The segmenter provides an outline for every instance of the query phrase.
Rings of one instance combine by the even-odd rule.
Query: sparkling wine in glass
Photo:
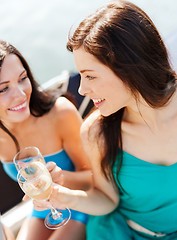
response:
[[[30,197],[37,200],[48,200],[52,191],[52,186],[53,184],[51,176],[48,170],[45,165],[45,161],[42,155],[37,147],[26,147],[17,153],[14,158],[14,162],[16,167],[18,171],[17,178],[19,184],[22,190]],[[50,229],[57,229],[62,226],[66,224],[69,220],[71,216],[71,211],[67,208],[62,210],[58,210],[51,206],[51,211],[46,217],[44,222],[46,227]]]

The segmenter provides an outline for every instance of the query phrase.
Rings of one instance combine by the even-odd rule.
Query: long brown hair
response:
[[[168,101],[175,91],[176,87],[176,76],[170,65],[166,48],[156,28],[151,20],[144,11],[132,3],[127,1],[117,1],[119,0],[110,2],[99,9],[94,13],[83,20],[74,32],[69,38],[67,45],[67,48],[70,52],[83,46],[86,51],[96,57],[99,61],[107,66],[118,76],[134,95],[137,100],[139,93],[151,107],[156,108],[164,106]],[[115,113],[107,117],[102,117],[101,122],[101,129],[100,134],[104,136],[105,142],[105,152],[101,164],[102,170],[107,178],[114,179],[112,171],[112,166],[114,165],[118,152],[122,153],[121,123],[124,109],[120,109]],[[121,168],[122,161],[118,164]]]
[[[4,59],[6,55],[10,54],[14,54],[19,58],[27,72],[27,75],[30,80],[32,87],[32,92],[30,100],[30,111],[33,116],[38,117],[39,117],[45,114],[50,111],[50,110],[53,106],[55,102],[57,97],[57,93],[56,92],[46,91],[40,91],[39,86],[39,84],[35,81],[29,66],[25,59],[19,51],[12,45],[5,41],[0,40],[0,69],[1,67]],[[3,123],[0,119],[0,128],[6,132],[13,140],[16,146],[17,151],[19,151],[20,147],[18,142],[16,138]]]

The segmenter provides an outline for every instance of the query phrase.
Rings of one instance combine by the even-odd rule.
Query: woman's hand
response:
[[[50,209],[52,205],[51,204],[48,200],[33,200],[33,204],[35,209],[39,211],[44,211],[42,210]]]
[[[51,206],[52,206],[59,209],[64,209],[69,206],[67,205],[73,203],[73,198],[71,196],[71,190],[67,188],[61,186],[57,184],[54,184],[52,192],[50,196],[49,200],[33,200],[34,208],[39,211],[42,211],[51,208]]]
[[[46,165],[46,166],[48,170],[51,175],[52,179],[53,182],[62,186],[63,186],[64,182],[64,176],[61,168],[57,166],[55,162],[48,162]]]

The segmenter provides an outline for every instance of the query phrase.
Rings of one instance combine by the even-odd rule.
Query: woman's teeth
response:
[[[104,99],[105,98],[102,98],[98,99],[93,99],[94,104],[95,103],[99,103],[103,101]]]
[[[26,106],[26,102],[24,102],[24,103],[16,107],[12,108],[11,108],[8,110],[16,111],[21,109],[25,107]]]

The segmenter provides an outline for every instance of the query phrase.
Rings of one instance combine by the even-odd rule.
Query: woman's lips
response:
[[[99,98],[97,99],[92,99],[93,102],[96,107],[100,107],[105,100],[104,98]]]
[[[16,106],[8,109],[8,110],[13,111],[20,111],[24,109],[25,107],[26,109],[27,103],[26,101],[24,102],[23,103]]]

